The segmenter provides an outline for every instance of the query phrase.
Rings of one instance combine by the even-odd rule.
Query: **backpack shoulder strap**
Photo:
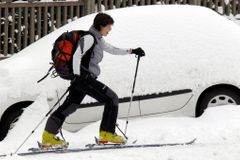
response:
[[[94,45],[97,44],[97,41],[95,36],[89,31],[79,30],[80,31],[76,31],[79,33],[80,37],[87,35],[91,35],[94,39]]]
[[[89,52],[92,52],[94,48],[97,43],[96,37],[90,32],[89,31],[79,30],[80,31],[76,31],[74,32],[78,32],[79,38],[84,37],[82,36],[90,35],[93,39],[93,43],[90,47],[87,52],[88,52],[89,55]],[[81,48],[82,50],[83,53],[83,48]],[[85,45],[81,45],[82,47]]]

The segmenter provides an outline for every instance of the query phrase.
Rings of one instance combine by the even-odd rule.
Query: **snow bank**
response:
[[[193,159],[204,159],[208,160],[229,158],[234,160],[239,155],[240,127],[239,125],[240,121],[240,106],[220,106],[207,109],[204,115],[200,118],[172,117],[156,117],[140,119],[130,120],[128,129],[129,143],[137,139],[137,144],[152,143],[184,142],[197,137],[196,143],[192,146],[169,147],[161,148],[131,149],[108,151],[98,151],[79,153],[75,153],[63,155],[51,154],[26,157],[13,156],[13,157],[8,156],[3,160],[8,160],[12,159],[16,160],[35,159],[66,159],[70,160],[79,159],[113,159],[117,160],[128,159],[142,159],[146,158],[154,160],[158,160],[160,157],[166,159],[185,159],[189,160]],[[46,105],[45,97],[39,97],[37,101],[28,108],[26,110],[14,129],[10,133],[6,139],[2,142],[0,142],[0,154],[14,152],[24,139],[33,129],[36,125],[44,116],[47,111],[46,107],[41,107]],[[83,147],[88,143],[94,142],[94,138],[92,138],[98,134],[99,121],[84,128],[80,131],[76,133],[71,133],[64,130],[64,136],[70,143],[70,148],[79,147]],[[22,148],[20,151],[27,151],[28,148],[37,146],[36,141],[41,140],[41,135],[44,126],[42,124],[38,129]],[[124,129],[125,121],[119,121],[120,127]],[[199,156],[195,157],[194,153]]]
[[[203,7],[191,6],[166,6],[156,5],[152,6],[132,7],[107,11],[115,20],[115,24],[111,33],[105,40],[116,46],[124,48],[129,48],[142,47],[146,52],[146,56],[140,60],[139,72],[135,91],[138,95],[182,89],[195,89],[200,86],[223,82],[233,83],[239,84],[240,75],[239,64],[240,58],[239,54],[240,32],[239,26],[230,21],[211,10]],[[1,61],[0,66],[0,89],[4,91],[0,93],[0,96],[6,99],[6,94],[15,97],[20,97],[23,93],[33,95],[43,91],[54,98],[56,89],[63,89],[67,87],[69,83],[60,79],[54,79],[49,78],[40,84],[35,83],[46,73],[49,67],[51,47],[54,41],[63,31],[81,29],[86,30],[91,26],[93,19],[96,13],[79,19],[64,26],[52,33],[44,37],[38,41],[7,60]],[[132,84],[136,63],[136,59],[133,55],[125,56],[114,56],[106,53],[103,62],[101,63],[102,73],[99,79],[115,90],[120,97],[130,96]],[[83,102],[89,102],[94,100],[87,98]]]

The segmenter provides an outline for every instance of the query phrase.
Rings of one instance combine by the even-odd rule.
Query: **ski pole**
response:
[[[37,125],[25,139],[17,149],[14,153],[15,155],[20,149],[32,135],[35,131],[42,123],[54,109],[59,103],[67,93],[70,89],[71,86],[69,87],[68,88],[60,98],[49,111],[44,117]]]
[[[120,128],[118,123],[116,123],[116,126],[121,133],[126,139],[127,141],[128,139],[128,138],[123,132]]]
[[[128,110],[126,122],[125,130],[124,134],[126,135],[128,125],[128,121],[131,107],[133,99],[133,97],[135,86],[136,80],[138,69],[140,58],[140,56],[138,56],[137,59],[137,63],[135,73],[133,85],[131,95],[131,97]]]

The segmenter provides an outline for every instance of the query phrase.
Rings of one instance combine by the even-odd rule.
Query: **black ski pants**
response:
[[[85,96],[88,95],[94,98],[100,102],[105,104],[101,123],[100,128],[100,130],[106,131],[110,132],[115,133],[115,126],[118,113],[118,105],[119,101],[118,97],[114,91],[113,91],[108,87],[104,84],[89,75],[85,76],[77,77],[72,84],[70,88],[69,94],[63,104],[55,111],[54,111],[48,119],[46,125],[45,130],[49,132],[50,133],[57,134],[62,125],[66,118],[68,116],[74,112],[79,108],[81,108],[81,103]]]

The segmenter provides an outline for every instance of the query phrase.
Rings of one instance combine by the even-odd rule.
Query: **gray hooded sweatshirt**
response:
[[[100,74],[100,70],[99,63],[102,61],[103,57],[103,51],[105,51],[111,54],[116,55],[126,55],[131,53],[126,49],[121,49],[113,46],[105,41],[102,36],[99,32],[98,30],[97,30],[92,26],[89,31],[94,35],[97,41],[97,43],[94,48],[92,56],[89,63],[89,71],[93,73],[95,76],[99,76]]]
[[[102,60],[104,51],[114,55],[126,55],[131,53],[126,49],[121,49],[113,46],[105,41],[99,31],[97,30],[92,26],[89,30],[94,36],[97,42],[96,43],[90,58],[89,64],[86,66],[90,66],[87,68],[94,76],[98,77],[100,74],[100,69],[99,64]],[[81,60],[82,58],[89,49],[90,49],[94,42],[94,37],[93,39],[92,35],[85,35],[79,40],[79,44],[73,56],[73,73],[76,75],[80,75],[81,65]]]

